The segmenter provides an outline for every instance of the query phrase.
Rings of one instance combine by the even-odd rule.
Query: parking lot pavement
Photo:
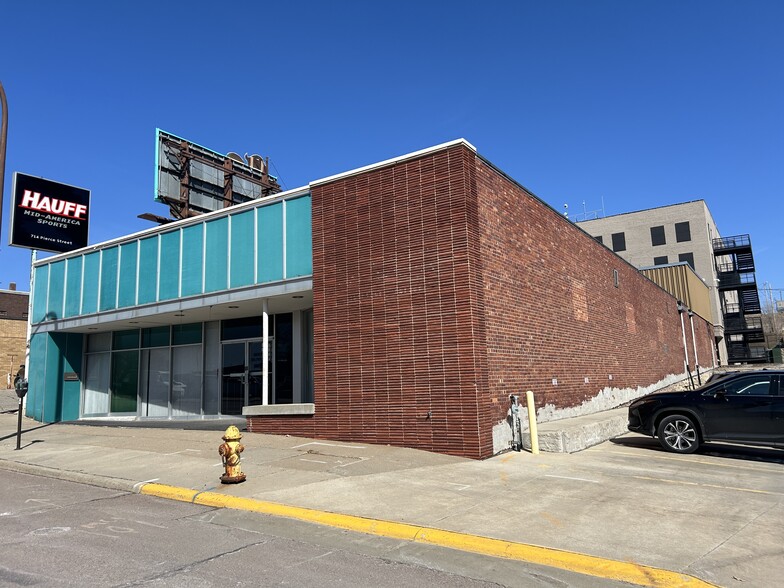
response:
[[[154,481],[159,484],[372,519],[413,525],[549,548],[688,574],[722,586],[773,586],[784,576],[784,451],[711,445],[695,455],[666,454],[653,439],[629,434],[575,454],[506,453],[481,462],[401,448],[257,434],[244,434],[243,470],[249,475],[246,483],[224,487],[217,481],[222,469],[217,452],[221,433],[214,431],[89,426],[68,424],[44,425],[26,420],[22,451],[13,451],[16,415],[0,415],[0,467],[39,471],[69,479],[132,488],[139,482]]]

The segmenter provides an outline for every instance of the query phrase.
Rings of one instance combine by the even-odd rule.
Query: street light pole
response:
[[[0,82],[0,103],[2,106],[2,122],[0,128],[0,235],[2,230],[3,197],[4,181],[6,154],[8,111],[6,97],[2,82]]]

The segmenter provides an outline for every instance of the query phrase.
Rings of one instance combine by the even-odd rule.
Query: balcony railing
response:
[[[727,287],[743,285],[752,285],[756,283],[756,277],[755,272],[736,272],[733,264],[723,264],[718,267],[719,276],[719,283],[720,287]]]
[[[763,328],[761,317],[745,317],[743,318],[732,318],[725,320],[725,332],[752,331],[761,331]]]
[[[733,345],[728,348],[728,359],[730,363],[735,362],[747,361],[752,362],[763,362],[768,360],[768,351],[763,347],[751,347],[740,345]]]
[[[714,252],[742,247],[750,247],[750,237],[747,233],[746,235],[739,235],[735,236],[718,238],[713,240],[713,248]]]

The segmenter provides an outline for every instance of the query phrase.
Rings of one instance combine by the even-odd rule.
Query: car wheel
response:
[[[657,435],[660,443],[666,450],[678,453],[685,454],[693,453],[698,449],[700,442],[698,432],[691,418],[681,415],[671,415],[664,418],[659,424],[657,431]]]

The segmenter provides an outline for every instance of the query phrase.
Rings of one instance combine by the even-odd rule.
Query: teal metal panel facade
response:
[[[137,267],[138,245],[137,240],[120,245],[120,266],[118,296],[118,307],[128,307],[136,304],[137,280]]]
[[[203,277],[203,241],[204,223],[199,224],[187,227],[182,230],[182,267],[181,296],[189,296],[203,293],[202,275]]]
[[[81,286],[82,278],[83,256],[68,259],[66,264],[67,272],[65,297],[64,318],[80,315],[81,295],[82,290]]]
[[[286,202],[286,278],[298,277],[312,274],[312,242],[311,219],[311,197],[296,198]]]
[[[253,211],[248,211],[230,216],[231,224],[230,279],[231,288],[246,286],[252,284],[254,280],[254,228],[255,220]]]
[[[257,271],[258,281],[262,283],[284,279],[283,218],[283,202],[279,203],[257,209],[258,241],[258,266]]]
[[[32,322],[35,323],[41,322],[46,319],[48,299],[48,282],[50,266],[46,265],[35,268],[34,275],[33,300],[32,311]]]
[[[261,284],[272,284],[312,274],[311,197],[299,195],[211,215],[203,220],[191,219],[180,226],[166,226],[141,236],[95,246],[89,251],[76,252],[40,262],[35,266],[31,318],[34,325],[61,319],[73,319],[105,312],[111,321],[113,312],[175,299],[182,296],[198,296]],[[33,334],[30,345],[29,390],[27,400],[27,415],[39,421],[55,422],[80,418],[86,338],[81,332],[52,331]]]
[[[160,238],[160,267],[159,278],[158,301],[172,299],[179,297],[180,253],[180,231],[179,230],[162,234]]]
[[[47,319],[58,319],[63,318],[64,295],[65,283],[65,261],[58,261],[50,265],[47,304]]]
[[[82,371],[82,357],[85,337],[78,333],[60,334],[65,336],[65,348],[58,346],[58,352],[62,354],[64,361],[62,368],[62,373],[58,376],[62,386],[62,398],[59,416],[56,420],[74,420],[79,418]],[[77,379],[70,381],[64,380],[67,372],[75,373]]]
[[[46,389],[46,372],[41,366],[45,368],[46,362],[46,349],[49,336],[46,332],[32,335],[30,342],[30,372],[27,376],[28,382],[28,393],[26,397],[26,408],[25,412],[27,416],[38,421],[42,421],[44,400]]]
[[[99,310],[104,311],[116,308],[117,294],[117,283],[118,263],[119,249],[117,246],[102,250],[101,254],[100,285]]]
[[[49,423],[77,419],[79,414],[82,372],[83,335],[78,333],[39,333],[32,336],[30,351],[30,364],[37,367],[31,370],[28,376],[29,386],[26,415],[36,420]],[[65,380],[66,373],[72,373],[76,379]]]
[[[228,237],[229,231],[228,216],[205,223],[206,237],[205,258],[205,292],[213,292],[226,289],[228,282]]]
[[[270,284],[292,278],[309,276],[312,272],[311,195],[300,195],[234,211],[228,209],[223,216],[214,216],[174,229],[168,226],[155,234],[97,247],[95,251],[62,257],[36,265],[33,293],[32,322],[36,324],[49,320],[72,318],[175,299],[181,296],[194,296],[260,284]]]
[[[82,290],[82,315],[91,314],[96,312],[98,307],[98,293],[100,265],[100,252],[95,252],[84,256],[84,268]]]
[[[152,237],[139,240],[139,267],[143,269],[139,272],[138,283],[137,303],[142,304],[151,303],[157,301],[158,265],[158,258],[159,240],[157,235]]]

